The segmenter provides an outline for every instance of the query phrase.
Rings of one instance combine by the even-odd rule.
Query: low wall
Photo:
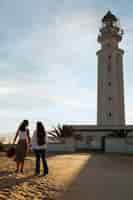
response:
[[[64,143],[49,143],[47,147],[47,151],[50,152],[75,152],[77,150],[97,150],[95,149],[99,150],[102,149],[102,142],[101,138],[95,138],[97,139],[91,142],[93,143],[87,144],[83,141],[84,142],[78,142],[70,141],[70,140],[63,144]],[[124,153],[133,153],[133,137],[120,138],[114,137],[105,138],[105,152],[109,152]]]
[[[73,144],[69,144],[55,143],[49,143],[47,146],[47,152],[74,152],[75,150],[74,145]]]
[[[82,149],[80,150],[84,149],[93,150],[98,150],[102,149],[101,140],[100,139],[98,140],[93,142],[89,144],[83,143],[78,143],[75,145],[77,150],[78,148],[79,150]]]

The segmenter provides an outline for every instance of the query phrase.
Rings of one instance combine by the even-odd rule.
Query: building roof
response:
[[[105,126],[90,125],[65,125],[63,126],[68,126],[72,128],[74,132],[75,131],[95,131],[99,132],[104,131],[112,131],[121,130],[125,130],[131,132],[129,131],[133,131],[133,125],[129,125],[121,126],[122,125],[118,126],[117,125],[115,126],[111,126],[105,125],[107,126],[103,125]]]

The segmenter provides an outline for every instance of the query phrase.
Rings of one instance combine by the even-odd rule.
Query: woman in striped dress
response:
[[[23,120],[23,121],[20,125],[16,133],[15,137],[13,141],[13,144],[15,144],[17,138],[18,138],[18,142],[16,148],[16,171],[14,172],[18,173],[19,172],[23,173],[24,164],[24,160],[27,152],[27,147],[29,143],[30,145],[30,136],[28,127],[29,123],[28,120]]]

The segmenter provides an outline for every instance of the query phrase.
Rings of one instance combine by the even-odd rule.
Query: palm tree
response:
[[[56,128],[55,126],[53,129],[48,132],[48,134],[56,138],[68,138],[72,137],[73,133],[72,135],[72,128],[69,126],[61,126],[59,123]]]

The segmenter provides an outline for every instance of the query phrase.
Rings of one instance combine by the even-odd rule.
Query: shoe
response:
[[[13,172],[17,174],[19,171],[17,169]]]
[[[40,173],[35,173],[35,176],[40,176]]]
[[[44,176],[48,175],[48,172],[46,172],[42,175]]]

